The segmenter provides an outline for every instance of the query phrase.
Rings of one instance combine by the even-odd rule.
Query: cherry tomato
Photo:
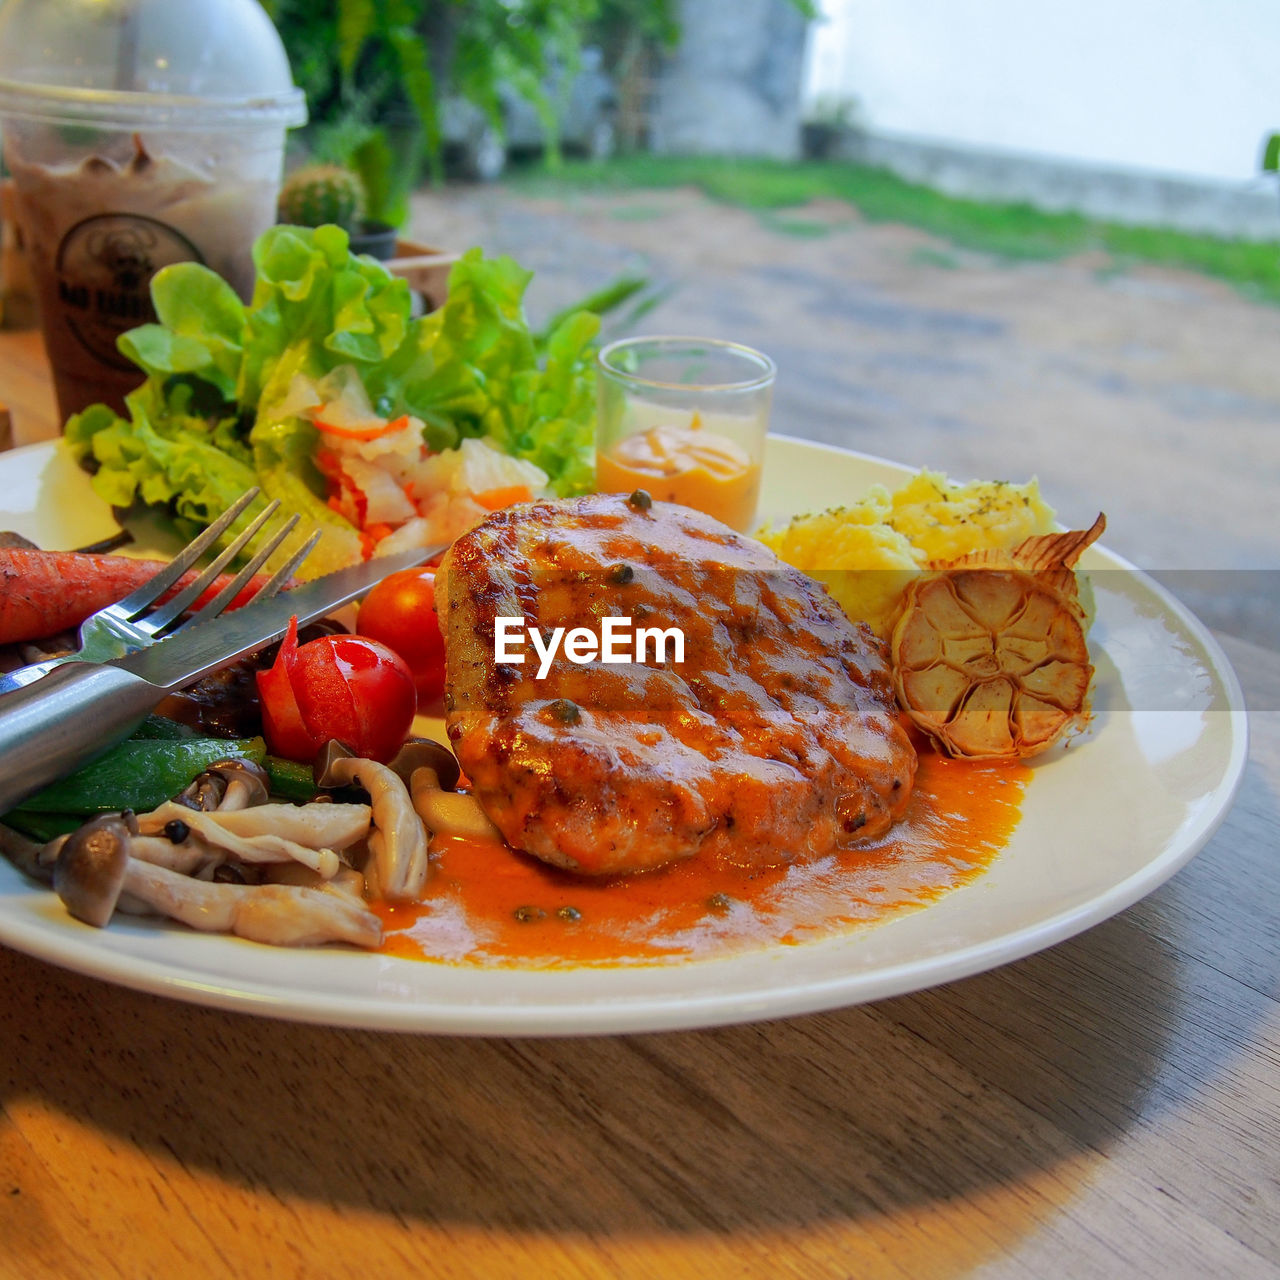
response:
[[[364,599],[359,609],[356,628],[359,633],[381,642],[401,656],[412,671],[420,706],[440,697],[445,683],[445,647],[435,607],[435,571],[428,568],[410,568],[390,575],[377,584]]]
[[[265,738],[272,753],[301,762],[310,762],[329,739],[338,739],[360,756],[387,762],[407,738],[416,709],[413,675],[403,660],[386,646],[362,636],[341,635],[325,636],[298,646],[296,617],[291,623],[273,667],[257,674]]]

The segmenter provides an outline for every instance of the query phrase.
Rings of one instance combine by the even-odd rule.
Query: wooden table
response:
[[[11,439],[4,447],[24,445],[58,437],[60,429],[48,360],[38,330],[0,330],[0,404],[9,411]]]
[[[0,1275],[17,1277],[189,1276],[742,1276],[1233,1277],[1280,1275],[1280,972],[1276,907],[1280,876],[1280,654],[1223,637],[1253,710],[1251,762],[1240,798],[1217,835],[1189,867],[1141,904],[1069,942],[1000,970],[920,994],[821,1015],[713,1031],[572,1040],[469,1040],[324,1029],[234,1015],[129,992],[0,949]],[[39,398],[16,395],[9,335],[0,335],[0,399],[10,398],[19,432],[38,430]]]

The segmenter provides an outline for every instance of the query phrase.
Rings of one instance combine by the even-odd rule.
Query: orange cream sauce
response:
[[[597,489],[604,493],[629,493],[644,488],[655,499],[681,504],[704,512],[740,532],[748,532],[754,521],[761,480],[761,469],[737,443],[726,436],[703,429],[697,413],[689,426],[658,425],[624,438],[597,459]]]
[[[394,955],[481,967],[619,966],[709,958],[775,943],[795,944],[835,934],[929,902],[978,876],[1005,844],[1018,819],[1023,791],[1032,772],[1024,765],[954,761],[925,750],[906,818],[877,843],[799,865],[752,873],[695,859],[653,872],[602,880],[573,876],[493,842],[457,838],[433,842],[431,875],[421,904],[375,906],[387,932],[383,950]]]

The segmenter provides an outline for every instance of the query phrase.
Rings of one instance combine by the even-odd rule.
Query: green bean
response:
[[[270,778],[270,794],[284,800],[307,802],[314,798],[317,793],[313,768],[308,764],[302,764],[273,755],[267,755],[262,763]]]
[[[191,738],[132,738],[116,746],[78,770],[25,800],[15,813],[68,814],[86,815],[130,809],[146,812],[178,794],[200,773],[217,761],[230,758],[248,758],[262,764],[266,746],[261,738],[241,739]]]

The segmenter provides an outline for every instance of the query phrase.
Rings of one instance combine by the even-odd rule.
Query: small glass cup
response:
[[[742,344],[694,337],[657,336],[623,339],[603,347],[598,356],[597,476],[600,492],[628,492],[645,488],[653,498],[699,509],[742,533],[754,526],[776,369],[769,357]]]

